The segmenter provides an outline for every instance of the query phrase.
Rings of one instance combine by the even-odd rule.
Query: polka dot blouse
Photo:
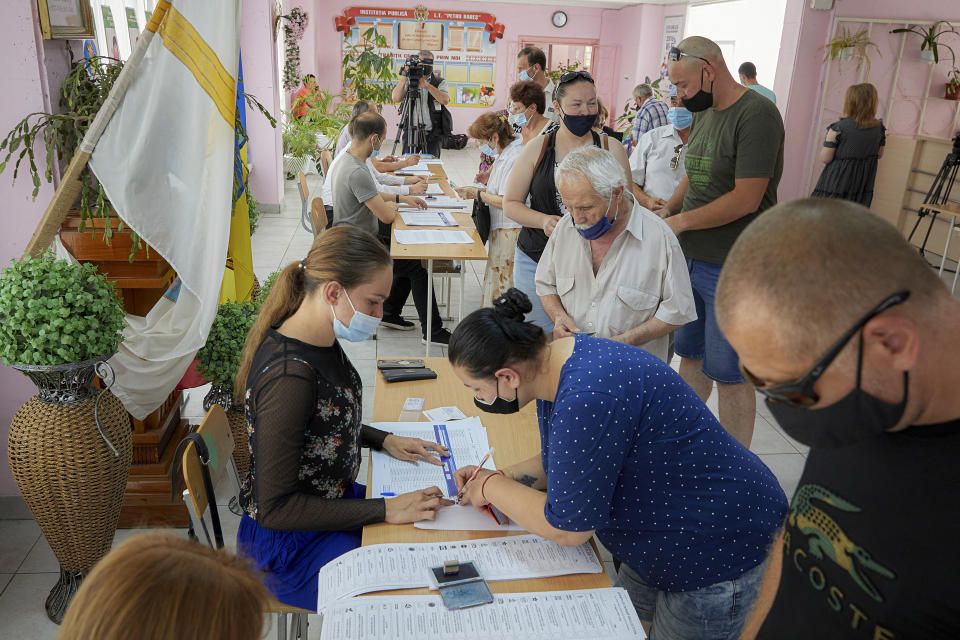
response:
[[[762,562],[773,533],[780,527],[787,506],[785,496],[772,471],[724,430],[710,411],[674,370],[645,350],[607,340],[578,335],[571,357],[564,363],[555,402],[538,401],[538,415],[542,446],[542,461],[548,480],[546,520],[559,530],[595,532],[612,555],[633,568],[650,586],[665,591],[688,591],[737,577]]]

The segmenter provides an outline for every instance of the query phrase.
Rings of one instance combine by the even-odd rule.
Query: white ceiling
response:
[[[610,8],[617,9],[633,5],[648,4],[666,5],[671,4],[687,4],[688,0],[496,0],[498,2],[533,5],[546,5],[558,8],[569,7]],[[466,3],[476,4],[478,0],[461,0]]]

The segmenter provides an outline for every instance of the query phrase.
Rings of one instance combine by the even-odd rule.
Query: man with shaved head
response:
[[[742,637],[780,640],[794,638],[947,639],[960,637],[960,601],[957,594],[960,487],[960,305],[901,233],[859,204],[837,200],[809,199],[777,205],[743,231],[727,258],[717,291],[717,320],[739,356],[743,372],[763,395],[772,414],[786,433],[811,448],[783,528],[773,545],[760,597]]]
[[[744,446],[750,447],[756,415],[756,393],[739,372],[737,356],[717,326],[714,305],[716,283],[730,247],[745,227],[759,214],[776,203],[777,187],[782,173],[784,129],[781,117],[774,104],[739,84],[731,74],[716,43],[703,37],[688,37],[669,51],[668,73],[680,99],[694,117],[684,162],[686,174],[661,213],[678,237],[687,261],[699,319],[676,331],[675,350],[681,357],[680,375],[705,402],[717,382],[719,422]]]

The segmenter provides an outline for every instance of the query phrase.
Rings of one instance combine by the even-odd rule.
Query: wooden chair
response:
[[[321,169],[324,179],[328,179],[328,171],[333,159],[333,155],[329,149],[325,149],[320,152],[320,159]]]
[[[311,203],[311,220],[313,227],[314,238],[318,237],[327,227],[328,221],[325,208],[321,197],[315,197]]]
[[[305,176],[303,172],[297,173],[298,188],[301,201],[301,223],[304,229],[316,236],[316,234],[313,229],[308,206],[309,198],[309,188],[307,184]]]
[[[209,459],[205,465],[209,472],[212,486],[226,488],[236,495],[239,488],[239,481],[232,457],[234,445],[227,416],[220,405],[213,405],[197,430],[207,448]],[[203,532],[209,545],[216,550],[220,547],[210,513],[211,504],[204,487],[203,474],[201,468],[202,463],[195,444],[191,442],[184,449],[182,457],[182,467],[185,489],[182,494],[195,532]],[[278,640],[287,640],[287,616],[292,613],[291,628],[292,637],[307,640],[308,614],[316,612],[287,605],[272,598],[267,606],[266,613],[278,615],[277,626]]]

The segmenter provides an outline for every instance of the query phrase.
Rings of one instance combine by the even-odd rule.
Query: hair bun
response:
[[[524,322],[525,314],[532,310],[532,305],[527,295],[515,287],[510,289],[493,301],[493,307],[496,314],[502,318],[518,322]]]

